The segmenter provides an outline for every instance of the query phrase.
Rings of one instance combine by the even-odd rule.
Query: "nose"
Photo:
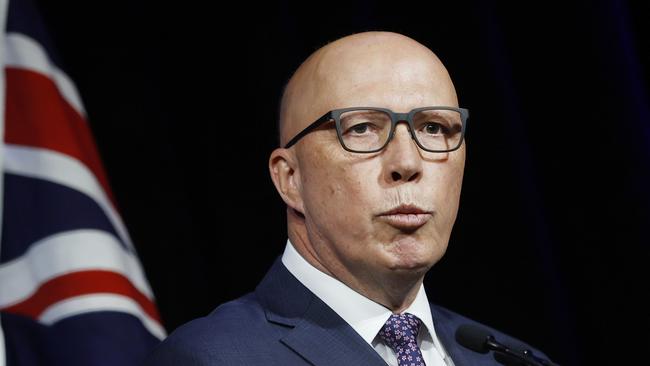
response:
[[[418,181],[422,175],[423,164],[419,149],[412,137],[407,123],[398,123],[395,129],[394,135],[392,139],[386,147],[383,153],[383,161],[386,181],[392,183]]]

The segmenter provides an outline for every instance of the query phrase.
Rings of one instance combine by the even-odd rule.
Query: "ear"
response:
[[[273,151],[269,159],[269,168],[270,174],[276,189],[286,204],[291,208],[304,215],[304,206],[301,194],[300,173],[298,167],[298,163],[294,153],[288,149],[278,148]]]

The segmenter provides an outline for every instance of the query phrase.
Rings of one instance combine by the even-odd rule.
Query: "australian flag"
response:
[[[86,113],[74,84],[61,67],[42,23],[31,0],[0,0],[0,25],[4,31],[0,37],[0,63],[4,71],[0,76],[0,190],[0,366],[47,365],[138,365],[165,334],[156,309],[152,293],[124,224],[117,209],[86,119]]]

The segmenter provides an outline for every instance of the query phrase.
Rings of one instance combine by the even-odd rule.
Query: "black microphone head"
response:
[[[457,342],[464,347],[479,353],[485,353],[489,352],[487,341],[492,338],[492,335],[485,329],[481,327],[469,324],[465,324],[458,327],[455,336]]]

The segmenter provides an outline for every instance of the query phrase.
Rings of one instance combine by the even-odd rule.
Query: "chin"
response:
[[[435,250],[436,246],[432,243],[423,242],[407,237],[396,241],[387,247],[387,252],[389,264],[388,268],[392,271],[397,271],[411,273],[426,273],[431,267],[443,254],[436,255]]]

